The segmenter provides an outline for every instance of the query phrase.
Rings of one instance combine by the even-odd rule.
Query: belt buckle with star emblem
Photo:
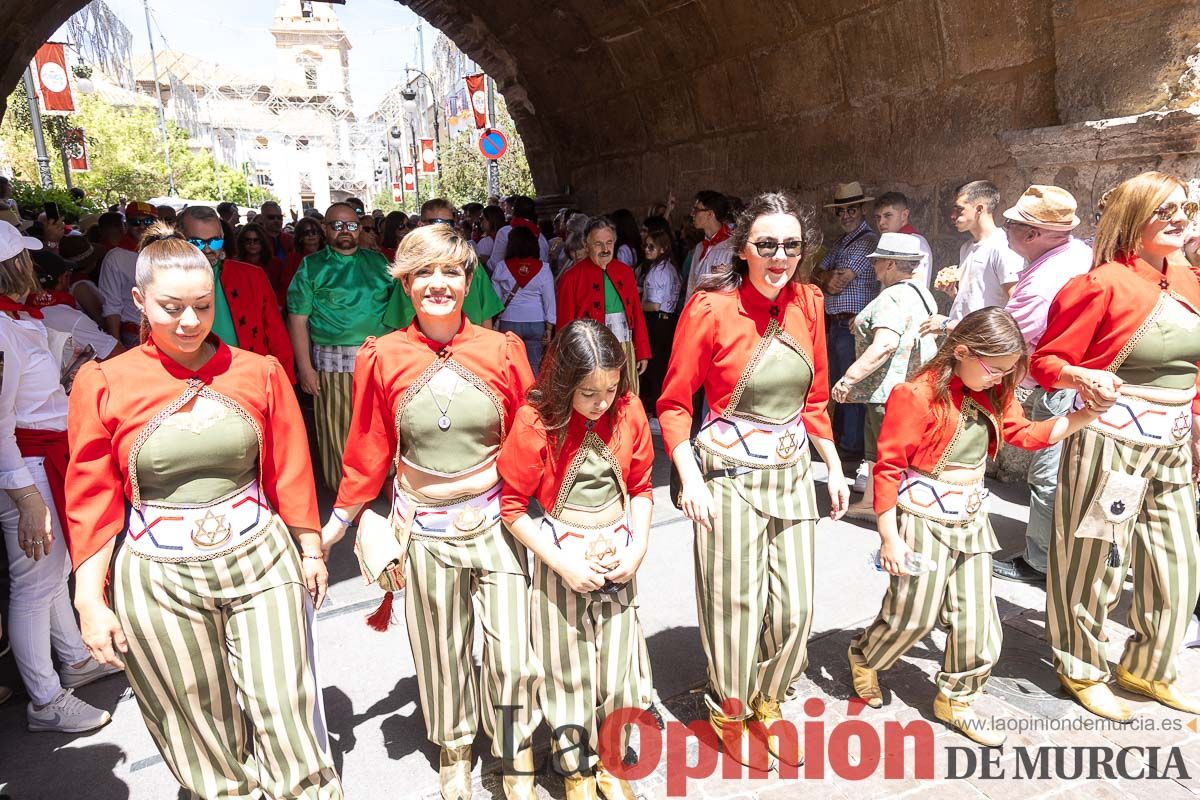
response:
[[[1171,434],[1176,442],[1181,442],[1188,436],[1191,427],[1190,418],[1190,413],[1181,413],[1174,419],[1171,430]]]
[[[966,511],[972,515],[976,514],[982,506],[983,502],[983,497],[979,490],[975,489],[969,496],[966,503]]]
[[[228,541],[232,535],[232,530],[224,515],[215,515],[210,509],[198,522],[191,536],[193,543],[199,547],[206,548],[218,547]]]
[[[793,432],[789,431],[780,436],[778,441],[776,451],[777,456],[782,460],[790,459],[798,451],[798,443]]]
[[[462,533],[466,534],[475,533],[481,530],[487,520],[481,510],[472,505],[468,504],[459,511],[456,516],[453,525],[455,529]]]

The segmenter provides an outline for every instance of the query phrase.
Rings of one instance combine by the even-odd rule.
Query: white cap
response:
[[[43,246],[41,241],[35,238],[22,235],[17,229],[8,222],[0,221],[0,261],[11,259],[16,256],[23,250],[40,250]]]
[[[874,253],[869,254],[868,258],[873,258],[920,261],[924,256],[920,248],[920,242],[917,237],[910,234],[884,232],[881,236]]]

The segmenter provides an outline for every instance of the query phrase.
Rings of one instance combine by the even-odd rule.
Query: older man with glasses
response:
[[[288,319],[300,387],[314,397],[317,447],[326,484],[336,492],[340,483],[342,455],[351,420],[353,375],[357,352],[367,337],[384,335],[391,329],[383,318],[395,283],[390,274],[387,260],[380,252],[360,248],[360,218],[356,210],[347,203],[333,203],[325,213],[326,247],[304,258],[290,283],[287,295]]]
[[[256,221],[263,226],[270,238],[271,250],[273,256],[283,261],[293,249],[293,243],[292,236],[283,230],[284,217],[280,204],[273,201],[266,201],[260,208],[260,212],[252,220],[248,218],[247,222]]]
[[[139,346],[141,313],[132,299],[132,290],[135,284],[137,256],[140,240],[144,231],[159,219],[155,206],[139,201],[130,201],[125,208],[125,234],[105,256],[101,264],[99,287],[103,300],[104,329],[126,347]]]

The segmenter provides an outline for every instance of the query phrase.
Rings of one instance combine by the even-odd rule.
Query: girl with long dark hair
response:
[[[535,650],[548,676],[538,697],[549,726],[560,733],[555,742],[569,800],[594,797],[597,786],[606,798],[633,798],[629,785],[611,774],[596,756],[599,728],[608,714],[619,708],[647,706],[653,696],[648,663],[644,663],[645,644],[638,616],[635,575],[647,551],[652,509],[652,442],[646,415],[637,397],[629,390],[624,351],[609,329],[591,320],[576,320],[560,332],[549,349],[541,375],[518,412],[498,465],[504,484],[501,514],[515,535],[536,554],[531,605]],[[536,498],[544,511],[540,525],[527,516],[530,497]]]

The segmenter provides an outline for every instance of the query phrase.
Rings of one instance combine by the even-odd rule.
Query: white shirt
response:
[[[663,258],[654,264],[645,275],[643,290],[643,298],[646,302],[659,303],[659,311],[666,313],[674,313],[677,309],[680,291],[682,282],[678,271],[668,258]]]
[[[487,265],[490,270],[488,262],[494,248],[495,240],[491,235],[482,237],[479,241],[475,243],[476,254],[481,263]]]
[[[1093,249],[1072,236],[1065,243],[1045,253],[1022,270],[1006,307],[1015,319],[1030,352],[1034,350],[1046,331],[1049,307],[1059,292],[1071,278],[1087,273],[1092,265]],[[1035,388],[1037,384],[1027,375],[1021,385],[1026,388]]]
[[[918,240],[919,244],[919,248],[923,256],[917,267],[913,273],[915,281],[926,288],[932,288],[932,277],[934,273],[932,268],[933,260],[933,255],[931,247],[925,237],[918,233],[912,233]]]
[[[694,250],[688,277],[687,288],[687,294],[689,298],[696,291],[696,287],[702,279],[712,273],[715,267],[731,264],[733,255],[733,241],[731,237],[709,247],[703,258],[701,258],[704,242],[699,243]]]
[[[43,307],[44,323],[47,328],[67,334],[79,345],[90,345],[99,358],[106,358],[118,344],[117,340],[101,330],[92,319],[78,309],[65,304],[59,304]]]
[[[618,247],[615,259],[633,268],[637,268],[637,257],[636,252],[633,247],[627,244],[623,244]]]
[[[1003,285],[1016,283],[1025,261],[1009,248],[1005,231],[998,228],[978,242],[965,242],[960,251],[958,291],[948,316],[950,321],[957,322],[971,312],[990,306],[1004,307],[1009,299]]]
[[[553,274],[548,264],[543,260],[543,268],[525,286],[517,290],[500,316],[501,320],[511,322],[548,322],[552,324],[556,323],[556,312],[555,291]],[[500,262],[495,268],[492,278],[493,287],[502,302],[506,300],[517,283],[508,268],[506,262]]]
[[[0,314],[0,356],[2,360],[2,377],[0,381],[0,489],[14,489],[32,485],[34,481],[17,446],[14,432],[16,428],[62,431],[67,428],[67,398],[60,381],[60,367],[50,352],[46,328],[40,321],[26,317],[16,320],[6,314]]]
[[[505,259],[509,235],[513,226],[507,225],[498,231],[495,237],[494,246],[487,262],[488,268],[494,273],[497,265]],[[539,232],[538,236],[539,256],[543,262],[549,262],[549,246],[547,241]]]
[[[119,315],[123,322],[140,323],[141,313],[132,299],[131,290],[135,285],[137,254],[117,246],[106,254],[101,266],[99,286],[103,299],[102,311],[105,316]]]

